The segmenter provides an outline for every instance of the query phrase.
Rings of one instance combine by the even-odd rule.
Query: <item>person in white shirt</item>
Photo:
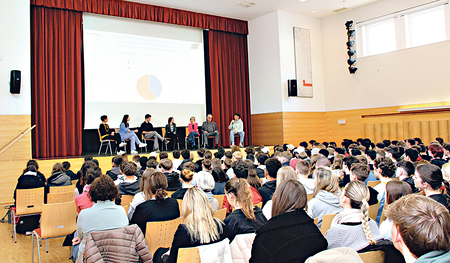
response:
[[[308,195],[309,194],[313,194],[315,185],[315,183],[314,179],[309,179],[308,176],[310,172],[310,164],[308,161],[304,160],[299,160],[296,165],[296,171],[298,178],[299,182],[303,185]]]
[[[242,147],[244,147],[243,143],[244,141],[245,132],[243,130],[243,123],[240,117],[240,115],[239,113],[235,113],[234,115],[234,119],[230,122],[230,124],[228,128],[230,129],[230,138],[231,146],[233,146],[235,144],[234,139],[235,135],[238,134],[239,134],[240,140],[239,146]]]

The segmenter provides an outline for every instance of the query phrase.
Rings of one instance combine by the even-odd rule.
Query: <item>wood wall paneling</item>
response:
[[[277,113],[255,114],[252,115],[252,127],[253,145],[275,145],[283,143],[283,123],[282,112]]]

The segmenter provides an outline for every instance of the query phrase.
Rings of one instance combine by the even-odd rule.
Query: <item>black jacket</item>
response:
[[[113,167],[112,169],[106,172],[106,175],[110,176],[113,180],[113,181],[117,180],[118,176],[119,174],[120,176],[120,168],[118,167]]]
[[[16,190],[19,189],[30,189],[42,187],[45,187],[45,193],[47,193],[46,180],[44,175],[38,171],[39,172],[33,172],[29,171],[21,175],[18,179],[18,180],[15,191],[14,192],[13,198],[16,199]]]
[[[272,196],[276,188],[276,180],[272,180],[274,181],[269,181],[267,182],[261,187],[257,189],[258,191],[261,195],[263,199],[263,204],[264,206],[267,201],[272,199]]]
[[[140,180],[137,180],[131,183],[126,181],[120,183],[118,186],[119,191],[120,195],[133,195],[133,196],[139,192],[140,192]]]
[[[178,199],[183,199],[185,194],[188,189],[189,188],[180,188],[171,195],[171,198]]]
[[[260,178],[264,178],[265,176],[265,172],[264,170],[260,168],[257,168],[255,169],[258,177]]]
[[[130,225],[133,224],[137,224],[141,229],[144,235],[146,234],[146,226],[147,222],[164,221],[172,220],[180,217],[180,212],[179,208],[178,203],[176,199],[170,198],[166,198],[164,203],[158,203],[155,199],[146,201],[142,203],[137,206],[130,221]]]
[[[178,171],[182,171],[183,169],[184,164],[188,162],[192,162],[192,160],[190,159],[184,159],[181,163],[177,168]]]
[[[303,209],[299,209],[276,216],[271,219],[264,225],[257,229],[255,238],[252,249],[252,256],[249,263],[271,263],[294,262],[299,263],[303,262],[309,257],[317,253],[327,249],[328,243],[310,217],[307,214]]]
[[[164,173],[167,179],[168,184],[167,191],[175,191],[181,188],[181,183],[179,179],[179,175],[177,172],[173,172],[171,173]]]
[[[72,180],[76,180],[78,179],[76,174],[74,172],[70,170],[66,170],[65,172],[71,179]]]
[[[255,206],[254,209],[254,213],[255,217],[254,221],[252,221],[245,217],[245,216],[241,209],[237,209],[225,218],[224,222],[226,226],[225,234],[229,238],[230,242],[234,239],[236,235],[241,234],[251,233],[255,233],[257,228],[258,228],[265,224],[267,220],[260,208]]]
[[[372,205],[377,204],[378,202],[377,195],[378,197],[378,191],[377,191],[371,187],[370,186],[368,187],[370,195],[369,202],[368,201],[369,206]]]

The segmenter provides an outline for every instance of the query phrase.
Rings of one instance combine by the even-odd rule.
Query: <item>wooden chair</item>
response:
[[[307,194],[307,200],[308,202],[315,196],[313,194]]]
[[[123,206],[127,206],[127,205],[129,206],[132,201],[134,197],[133,195],[122,195],[121,198],[121,205]]]
[[[47,196],[47,204],[62,203],[67,202],[74,201],[73,195],[75,194],[72,192],[62,192],[60,193],[49,193]]]
[[[193,247],[189,248],[180,248],[178,251],[177,262],[182,263],[200,263],[201,261],[199,253],[199,249],[196,247]]]
[[[222,208],[225,195],[215,195],[213,196],[216,200],[217,199],[219,206],[219,208]]]
[[[226,217],[226,213],[227,209],[225,208],[221,209],[218,209],[220,210],[214,212],[214,217],[222,220],[223,221]]]
[[[74,185],[75,185],[75,187],[78,181],[78,179],[74,179],[76,180],[71,180],[73,186]]]
[[[386,221],[386,217],[385,213],[387,205],[386,202],[381,215],[379,224],[381,225],[381,224],[385,219]]]
[[[207,136],[206,140],[202,141],[203,148],[206,148],[206,146],[208,143],[208,139],[211,139],[212,137],[214,144],[211,146],[215,146],[217,143],[215,140],[215,135],[210,135],[208,136]]]
[[[371,181],[367,182],[367,184],[368,188],[369,186],[373,188],[374,187],[380,183],[380,181]]]
[[[44,199],[45,191],[43,186],[39,188],[27,189],[16,189],[16,207],[11,209],[12,225],[11,223],[12,228],[11,232],[14,239],[15,243],[17,243],[16,230],[16,219],[20,217],[27,216],[37,215],[42,212],[42,208],[44,204]]]
[[[380,204],[380,202],[377,202],[379,203],[369,206],[369,216],[371,219],[376,221],[376,219],[377,217]]]
[[[49,193],[64,193],[71,192],[72,194],[73,195],[76,185],[74,184],[66,186],[59,186],[49,187]]]
[[[318,222],[318,217],[314,219],[314,223],[317,227]]]
[[[176,191],[165,191],[167,192],[167,196],[169,197],[173,196],[171,195]]]
[[[101,143],[99,148],[98,155],[100,155],[101,150],[105,142],[106,147],[105,151],[105,155],[107,154],[108,148],[109,146],[110,152],[111,156],[112,155],[112,151],[111,142],[115,142],[115,140],[111,139],[107,139],[103,140],[99,129],[97,129],[99,137],[99,139],[100,143]]]
[[[383,251],[377,250],[379,251],[374,251],[362,253],[359,253],[359,255],[361,259],[364,263],[383,263],[385,258],[385,255]]]
[[[166,132],[165,128],[160,128],[162,129],[162,133],[164,138],[169,141],[171,140],[171,138],[167,138],[166,136]],[[178,140],[177,142],[177,147],[179,151],[180,149],[180,145]],[[165,144],[166,150],[167,152],[167,143],[163,143],[163,147]]]
[[[178,203],[180,213],[180,217],[182,214],[182,204],[183,200],[181,199],[176,199]]]
[[[321,229],[320,228],[321,233],[325,236],[325,234],[331,226],[332,221],[337,214],[326,214],[328,215],[324,215],[322,220]]]
[[[150,251],[150,253],[154,254],[156,250],[160,247],[171,247],[174,235],[179,225],[183,222],[181,217],[176,219],[167,221],[155,222],[147,222],[145,238]]]
[[[40,229],[35,229],[32,233],[32,260],[34,260],[34,239],[36,236],[36,241],[38,252],[39,258],[39,262],[41,262],[40,249],[40,242],[45,240],[62,237],[72,233],[76,230],[76,207],[74,201],[69,202],[53,204],[44,204],[42,210]],[[48,247],[46,242],[46,251],[48,254]],[[71,256],[71,250],[69,256]]]
[[[260,202],[256,204],[253,205],[258,207],[261,209],[262,209],[262,202]]]
[[[185,139],[185,143],[186,149],[188,144],[189,131],[188,127],[186,127],[185,133],[186,135]],[[199,138],[202,138],[198,135],[196,135],[194,139],[194,140],[197,139],[198,141],[197,145],[199,146],[201,144],[200,140],[202,140]]]

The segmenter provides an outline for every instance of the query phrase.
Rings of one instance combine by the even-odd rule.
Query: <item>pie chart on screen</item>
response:
[[[139,78],[136,85],[137,89],[137,90],[140,96],[145,99],[149,100],[153,100],[159,97],[161,93],[162,89],[162,86],[160,80],[156,77],[152,75],[144,75]]]

